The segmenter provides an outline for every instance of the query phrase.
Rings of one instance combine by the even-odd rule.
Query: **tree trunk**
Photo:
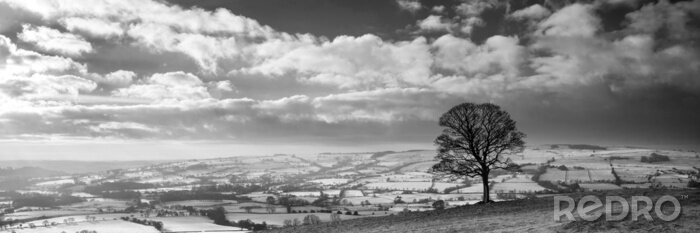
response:
[[[482,176],[483,191],[483,195],[482,202],[485,204],[489,202],[490,200],[490,195],[489,197],[490,192],[489,187],[489,183],[488,174],[486,174]]]

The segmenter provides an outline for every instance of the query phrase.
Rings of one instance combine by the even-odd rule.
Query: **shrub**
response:
[[[303,220],[303,224],[306,225],[315,225],[321,223],[321,221],[319,217],[315,215],[311,214],[306,216],[305,216]]]
[[[670,159],[668,156],[662,155],[656,153],[652,153],[649,157],[645,156],[642,156],[641,158],[641,162],[649,163],[662,162],[670,161]]]
[[[434,202],[433,202],[432,206],[437,210],[444,210],[445,208],[445,202],[442,200],[438,200]]]

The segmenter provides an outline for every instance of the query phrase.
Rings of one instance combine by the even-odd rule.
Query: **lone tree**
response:
[[[488,179],[490,171],[499,168],[506,168],[509,161],[503,159],[503,154],[521,152],[524,147],[524,140],[525,134],[517,130],[515,121],[511,119],[509,114],[496,105],[488,103],[481,104],[463,103],[452,108],[441,116],[439,120],[439,125],[444,128],[442,134],[435,139],[435,143],[438,147],[436,159],[440,161],[432,167],[432,171],[436,173],[459,178],[481,176],[483,183],[483,203],[490,203]]]

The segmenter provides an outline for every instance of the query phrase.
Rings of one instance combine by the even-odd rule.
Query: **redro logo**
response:
[[[580,199],[577,206],[573,198],[566,196],[554,196],[554,211],[553,216],[555,221],[560,221],[562,215],[574,222],[574,208],[581,219],[588,221],[593,221],[597,220],[604,214],[607,221],[619,221],[625,219],[631,212],[631,221],[637,221],[640,216],[644,216],[645,219],[651,221],[653,219],[651,215],[652,207],[655,214],[659,219],[666,221],[672,221],[679,217],[681,210],[681,206],[679,202],[675,197],[667,195],[661,197],[653,204],[651,198],[644,196],[632,196],[630,203],[625,198],[618,196],[605,196],[605,206],[597,196],[589,195]],[[673,205],[673,211],[670,215],[663,212],[663,207],[664,203],[669,203]],[[619,203],[621,210],[619,213],[613,213],[613,209],[614,203]],[[561,209],[564,201],[568,204],[566,208]],[[605,207],[604,211],[595,211],[602,207]]]

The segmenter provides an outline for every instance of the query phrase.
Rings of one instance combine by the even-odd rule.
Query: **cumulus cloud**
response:
[[[510,16],[516,19],[521,19],[538,20],[546,17],[550,15],[551,13],[548,9],[539,4],[535,4],[530,6],[523,9],[518,10],[512,13],[511,14]]]
[[[286,73],[295,72],[301,81],[305,82],[318,83],[336,86],[347,89],[365,88],[389,86],[394,87],[409,83],[419,85],[425,81],[430,72],[431,56],[425,38],[418,38],[412,41],[393,43],[386,42],[374,35],[365,35],[360,37],[340,36],[331,41],[326,41],[319,44],[308,44],[292,50],[278,57],[273,57],[260,64],[249,69],[243,69],[244,72],[278,76]]]
[[[98,78],[97,81],[108,85],[118,87],[122,87],[127,86],[132,83],[136,76],[136,75],[137,74],[132,71],[119,70],[107,74],[102,78]]]
[[[593,12],[593,8],[591,5],[579,4],[578,3],[567,6],[556,12],[538,25],[538,33],[547,36],[573,36],[590,37],[600,30],[600,20]]]
[[[441,68],[449,70],[461,74],[472,76],[486,75],[502,73],[507,73],[511,76],[517,76],[521,65],[525,60],[525,48],[519,45],[518,38],[499,36],[490,37],[483,45],[477,45],[467,39],[460,38],[450,35],[444,35],[433,42],[432,46],[436,48],[435,53],[435,65]]]
[[[451,24],[442,18],[442,16],[436,15],[430,15],[424,19],[419,21],[417,24],[420,29],[426,31],[448,31],[450,30]]]
[[[44,51],[69,56],[79,56],[85,53],[90,53],[93,49],[91,44],[80,36],[68,33],[63,33],[55,29],[42,26],[34,26],[25,24],[23,27],[23,31],[16,37],[25,42],[34,44],[40,49]]]
[[[404,10],[414,13],[416,12],[422,8],[422,4],[417,0],[396,0],[396,2],[401,9]]]

